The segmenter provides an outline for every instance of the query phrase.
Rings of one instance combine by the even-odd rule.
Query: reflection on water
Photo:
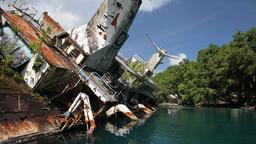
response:
[[[133,127],[137,125],[138,122],[137,121],[133,121],[129,123],[128,124],[123,126],[124,127],[118,127],[114,125],[109,122],[106,124],[105,129],[106,130],[115,135],[116,136],[124,136],[128,134],[130,134],[130,131],[131,133]]]
[[[99,121],[93,137],[87,137],[86,132],[86,128],[81,128],[58,135],[39,139],[32,143],[37,144],[87,144],[85,143],[94,144],[149,144],[221,144],[254,144],[256,126],[255,122],[256,118],[256,113],[251,111],[246,111],[241,109],[203,108],[169,107],[159,109],[152,117],[145,121],[143,119],[137,122],[132,122],[128,119],[123,118],[119,119],[110,119],[108,122],[104,120]]]

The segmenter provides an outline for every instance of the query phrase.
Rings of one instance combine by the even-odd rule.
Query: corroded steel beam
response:
[[[74,121],[76,121],[77,120],[72,120],[72,118],[70,119],[70,115],[76,111],[79,106],[83,103],[84,120],[85,124],[90,124],[90,128],[88,130],[88,134],[92,134],[95,128],[96,127],[92,110],[89,98],[89,96],[84,93],[79,93],[78,95],[72,104],[69,108],[67,112],[64,113],[64,117],[65,115],[67,122],[66,120],[66,124],[65,124],[62,129],[64,129],[70,121],[70,120]]]
[[[139,104],[135,107],[141,110],[145,113],[148,114],[152,114],[153,112],[153,111],[142,104]]]
[[[85,122],[90,124],[90,127],[87,132],[88,134],[92,134],[96,126],[94,119],[94,117],[92,111],[91,105],[90,103],[89,96],[85,94],[84,95],[82,98],[84,103],[84,112]]]
[[[31,135],[31,137],[42,134],[53,133],[59,130],[60,124],[60,122],[56,119],[54,115],[48,115],[50,116],[46,116],[30,117],[23,120],[12,121],[12,120],[1,122],[0,123],[0,143],[3,142],[3,143],[8,142],[14,142],[16,137],[18,137],[21,139],[22,137],[26,137],[27,141]]]
[[[117,105],[112,107],[106,112],[106,113],[108,117],[109,117],[117,113],[117,112],[121,112],[122,113],[128,117],[133,120],[138,120],[138,117],[137,119],[136,115],[133,114],[126,105],[120,104]]]

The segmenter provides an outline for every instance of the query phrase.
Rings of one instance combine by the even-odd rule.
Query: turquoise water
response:
[[[100,121],[97,125],[94,137],[87,140],[84,127],[73,131],[67,132],[61,135],[53,136],[37,140],[37,143],[60,143],[83,144],[87,143],[106,144],[256,144],[256,112],[242,110],[242,109],[207,108],[186,108],[182,107],[178,108],[170,108],[172,109],[163,108],[159,109],[152,117],[145,122],[142,121],[136,124],[128,134],[119,134],[117,128],[111,132],[107,131],[114,126],[124,129],[124,125],[130,122],[126,119],[122,119],[118,121],[111,119],[111,124],[103,121]],[[115,136],[117,135],[123,135],[121,136]]]

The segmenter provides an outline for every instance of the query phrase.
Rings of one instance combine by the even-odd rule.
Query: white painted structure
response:
[[[78,43],[82,48],[85,53],[89,55],[86,62],[87,67],[102,73],[106,73],[110,68],[117,54],[124,43],[128,37],[128,31],[137,13],[142,1],[140,0],[104,0],[102,4],[95,14],[89,22],[88,24],[73,28],[70,32],[72,39]]]
[[[35,71],[33,68],[34,65],[36,61],[37,57],[39,57],[39,56],[38,52],[37,54],[34,54],[29,62],[22,71],[21,74],[24,79],[25,82],[29,87],[34,88],[34,87],[41,78],[45,72],[46,72],[49,67],[49,65],[45,60],[44,62],[40,68],[39,67],[39,71]]]

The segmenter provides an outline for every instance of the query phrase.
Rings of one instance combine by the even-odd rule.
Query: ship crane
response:
[[[82,104],[83,108],[85,122],[87,125],[87,129],[89,134],[92,134],[96,126],[95,123],[92,110],[89,98],[89,96],[84,93],[79,93],[70,107],[69,107],[68,111],[66,111],[63,115],[67,118],[69,118],[72,114],[73,113],[76,111],[78,107]],[[62,129],[66,128],[65,127],[65,125],[64,125]],[[90,129],[88,125],[88,124],[90,124]]]

